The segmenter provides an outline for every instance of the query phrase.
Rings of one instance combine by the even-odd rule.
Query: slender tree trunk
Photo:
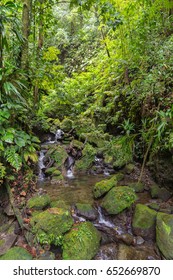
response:
[[[41,51],[43,47],[44,41],[44,11],[42,5],[44,2],[44,0],[39,0],[40,4],[39,11],[39,19],[38,36],[38,41],[37,52],[36,57],[37,65],[39,68],[39,63],[40,59]],[[33,91],[34,97],[34,104],[35,108],[38,108],[39,98],[39,88],[37,83],[34,87]]]
[[[21,61],[21,68],[27,71],[28,71],[29,65],[29,44],[28,40],[30,31],[30,19],[31,5],[31,1],[33,0],[23,0],[23,4],[22,19],[22,32],[24,40],[24,42],[22,46]]]

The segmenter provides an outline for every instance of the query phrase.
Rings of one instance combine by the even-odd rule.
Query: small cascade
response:
[[[111,221],[107,220],[103,213],[102,214],[102,210],[101,207],[98,207],[98,215],[99,213],[98,223],[101,225],[103,225],[110,228],[115,228],[115,226]]]
[[[55,136],[55,142],[56,142],[63,139],[64,133],[61,129],[57,129]]]
[[[44,172],[43,171],[44,167],[45,168],[44,162],[44,158],[45,156],[44,151],[40,151],[39,155],[38,166],[39,172],[38,176],[38,180],[40,181],[44,180],[45,176]]]
[[[73,157],[69,155],[65,162],[65,166],[67,171],[66,176],[67,178],[72,179],[74,178],[73,169],[75,162],[75,161],[74,157]]]

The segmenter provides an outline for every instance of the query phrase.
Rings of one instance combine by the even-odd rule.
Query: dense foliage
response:
[[[173,150],[173,110],[172,97],[173,75],[172,71],[173,63],[173,29],[172,25],[173,17],[173,0],[137,0],[133,1],[117,0],[79,0],[73,0],[69,2],[60,1],[24,0],[8,1],[2,0],[0,6],[0,120],[1,124],[0,157],[0,177],[1,181],[14,170],[26,169],[33,162],[37,161],[37,151],[39,141],[32,132],[37,130],[48,131],[59,126],[64,119],[70,119],[76,131],[76,136],[83,140],[87,138],[89,142],[100,147],[104,147],[112,153],[117,153],[117,158],[124,157],[125,152],[128,161],[133,157],[145,163],[160,151]],[[97,140],[103,140],[100,145]]]

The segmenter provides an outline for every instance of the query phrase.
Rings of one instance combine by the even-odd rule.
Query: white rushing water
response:
[[[99,220],[98,223],[102,225],[104,225],[110,228],[114,228],[115,226],[112,222],[107,219],[106,218],[103,214],[102,211],[101,207],[98,207]]]
[[[44,163],[44,159],[45,155],[43,151],[40,151],[40,153],[38,163],[39,174],[38,175],[38,180],[40,181],[44,180],[45,176],[43,170],[45,167]]]
[[[75,178],[73,173],[71,169],[69,169],[68,171],[67,169],[66,177],[70,179],[71,179]]]

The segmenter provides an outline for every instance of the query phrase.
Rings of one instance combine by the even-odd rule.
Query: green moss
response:
[[[135,183],[131,183],[130,182],[129,187],[133,188],[135,192],[143,192],[144,191],[144,187],[143,183],[139,182],[133,182]]]
[[[153,185],[152,185],[150,189],[151,193],[151,197],[154,198],[158,198],[160,190],[159,186],[155,184]]]
[[[76,161],[75,168],[79,171],[86,171],[90,168],[91,168],[94,162],[96,153],[96,149],[93,147],[88,143],[87,143],[84,148],[82,152],[82,158],[80,160]]]
[[[73,226],[73,227],[70,231],[70,232],[65,235],[63,241],[63,259],[66,260],[91,260],[96,254],[99,248],[100,240],[100,235],[96,228],[94,227],[92,223],[88,222],[84,222]]]
[[[86,212],[93,210],[93,209],[92,205],[88,204],[84,203],[86,204],[82,203],[76,203],[76,206],[78,210]]]
[[[44,194],[40,196],[38,195],[28,200],[27,205],[28,208],[32,208],[38,210],[43,209],[50,204],[50,197],[46,194]]]
[[[73,224],[73,220],[68,210],[61,208],[51,208],[33,217],[30,222],[32,228],[32,232],[35,234],[38,241],[40,240],[40,235],[44,235],[45,237],[47,234],[47,239],[50,239],[51,236],[52,244],[56,245],[56,241],[58,236],[60,236],[66,232],[71,228]]]
[[[53,200],[50,204],[50,207],[53,208],[61,208],[69,210],[70,208],[70,206],[66,204],[63,200],[56,200],[54,202]]]
[[[171,214],[167,214],[159,212],[157,216],[156,225],[156,242],[158,247],[166,259],[173,259],[173,215]]]
[[[104,194],[106,193],[112,188],[116,186],[117,186],[117,178],[118,177],[114,176],[112,178],[104,180],[101,181],[96,183],[93,189],[93,193],[95,198],[99,198],[100,197]]]
[[[0,256],[0,260],[32,260],[32,255],[27,252],[24,248],[18,247],[14,247],[10,249],[2,256]]]
[[[65,118],[61,123],[61,129],[65,132],[69,132],[73,127],[73,121],[68,118]]]
[[[151,209],[147,206],[142,204],[137,204],[135,208],[135,212],[134,213],[132,225],[135,230],[135,228],[148,229],[154,226],[155,224],[157,212],[155,210]]]
[[[55,167],[51,167],[45,170],[46,175],[47,174],[52,175],[53,172],[57,170],[57,168]],[[61,173],[60,170],[59,172]]]
[[[135,194],[134,190],[129,187],[125,186],[118,186],[120,187],[115,187],[113,188],[107,193],[102,202],[101,205],[109,214],[117,214],[121,212],[125,209],[131,206],[131,204],[133,204],[137,198],[136,194]]]
[[[71,145],[75,148],[79,149],[83,149],[84,143],[77,140],[73,140],[71,143]]]
[[[55,145],[49,149],[45,156],[45,157],[49,157],[53,160],[55,161],[56,168],[52,170],[53,173],[56,169],[60,169],[61,170],[67,157],[68,157],[68,155],[64,148],[65,147],[63,147],[59,145]]]

